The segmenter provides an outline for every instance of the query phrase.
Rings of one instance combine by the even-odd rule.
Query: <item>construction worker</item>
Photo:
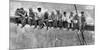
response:
[[[72,29],[75,30],[75,29],[79,30],[79,13],[76,13],[74,17],[73,18],[72,23],[73,21],[73,25]]]
[[[56,19],[54,11],[52,11],[48,19],[50,20],[48,20],[49,24],[48,22],[49,27],[53,27],[55,24],[56,23],[52,22],[56,20],[55,17]]]
[[[61,29],[63,27],[62,23],[63,25],[62,20],[62,14],[60,10],[56,10],[57,14],[56,14],[58,19],[57,20],[57,27],[59,27]]]
[[[81,41],[81,45],[84,45],[88,43],[85,41],[84,32],[83,34],[84,31],[85,23],[85,21],[86,23],[84,11],[81,11],[81,15],[79,19],[80,32],[80,35],[81,39],[80,37]]]
[[[67,16],[67,14],[64,10],[62,18],[63,23],[63,27],[66,28],[68,28]]]
[[[74,13],[72,12],[70,12],[69,19],[68,18],[69,22],[68,20],[69,26],[68,24],[68,29],[72,29],[73,25],[73,21]]]
[[[22,8],[17,8],[15,12],[15,15],[18,16],[19,16],[19,18],[21,21],[22,27],[24,27],[27,21],[26,20],[28,16],[26,11]]]
[[[82,29],[84,29],[86,22],[84,12],[83,10],[81,13],[81,23]]]
[[[38,10],[37,15],[38,20],[37,21],[38,26],[39,24],[40,29],[42,29],[44,25],[44,12],[41,11],[43,11],[41,7],[38,7],[37,10]]]
[[[28,23],[32,25],[35,25],[35,13],[32,8],[29,8],[29,12]]]
[[[55,10],[56,13],[54,14],[55,13],[52,14],[53,20],[53,27],[56,28],[58,27],[58,11],[60,10]]]
[[[49,24],[48,26],[49,22],[48,24],[49,13],[48,12],[44,12],[44,17],[43,15],[44,19],[43,17],[43,24],[47,27],[47,31],[48,29]]]

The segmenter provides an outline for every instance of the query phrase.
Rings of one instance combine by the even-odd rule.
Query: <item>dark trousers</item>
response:
[[[63,28],[68,28],[68,22],[67,21],[63,21]]]
[[[36,28],[38,24],[38,20],[34,20],[34,23],[35,27],[33,28]]]
[[[62,21],[58,21],[57,24],[59,25],[56,25],[60,28],[64,27],[63,26],[63,22]]]
[[[57,25],[57,20],[54,20],[53,25],[54,28],[58,28],[57,27],[58,23]]]

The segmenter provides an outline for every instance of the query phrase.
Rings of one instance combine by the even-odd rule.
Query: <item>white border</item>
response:
[[[99,38],[100,40],[99,36],[100,38],[99,34],[100,36],[99,29],[100,31],[99,27],[100,29],[100,23],[99,25],[100,21],[99,23],[100,18],[99,20],[100,14],[99,10],[100,12],[100,4],[99,0],[27,0],[29,1],[33,1],[46,2],[62,3],[66,3],[77,4],[82,4],[91,5],[95,5],[95,11],[96,9],[95,14],[95,20],[96,28],[95,26],[96,30],[95,28],[96,32],[95,30],[96,38],[96,44],[95,45],[83,46],[76,46],[62,47],[46,48],[36,49],[38,50],[42,50],[40,49],[45,50],[54,50],[52,49],[57,50],[99,50],[99,46],[100,42]],[[9,0],[1,0],[0,3],[0,50],[8,50],[9,46]],[[29,49],[32,50],[36,50],[34,49]]]

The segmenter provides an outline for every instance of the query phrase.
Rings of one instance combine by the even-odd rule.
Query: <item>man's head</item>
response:
[[[66,12],[63,12],[64,16],[66,15]]]
[[[72,17],[74,13],[72,12],[70,12],[70,14]]]
[[[60,14],[60,10],[56,10],[57,14]]]
[[[81,11],[81,16],[84,16],[84,11]]]
[[[22,9],[24,8],[19,8]]]
[[[39,11],[40,13],[42,8],[41,9],[40,7],[36,9]]]
[[[16,10],[20,10],[18,7]]]
[[[82,16],[84,13],[84,11],[81,11]]]
[[[29,11],[32,11],[32,8],[29,8]]]

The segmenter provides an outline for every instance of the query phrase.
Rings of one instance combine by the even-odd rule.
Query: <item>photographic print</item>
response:
[[[95,43],[95,6],[93,5],[89,5],[75,4],[59,3],[42,2],[32,1],[26,1],[22,0],[24,1],[16,0],[9,0],[9,21],[10,19],[9,24],[9,49],[29,49],[42,48],[59,47],[77,46],[81,46],[86,45],[84,46],[90,45],[94,45]]]

